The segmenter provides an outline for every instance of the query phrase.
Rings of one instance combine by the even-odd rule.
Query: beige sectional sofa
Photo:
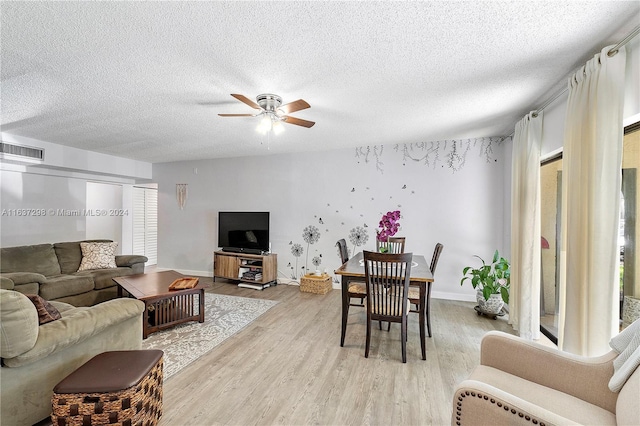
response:
[[[148,260],[145,256],[133,255],[125,255],[115,256],[115,268],[88,270],[77,272],[82,260],[81,241],[11,247],[0,249],[0,288],[17,291],[26,294],[37,294],[47,300],[55,300],[77,306],[91,306],[101,302],[115,298],[117,294],[117,287],[113,281],[113,277],[144,273],[144,263]],[[109,240],[91,240],[85,242],[112,242]]]
[[[0,355],[2,359],[0,370],[0,425],[31,425],[50,416],[52,390],[58,382],[95,355],[107,351],[140,349],[142,340],[142,315],[144,311],[144,303],[130,298],[115,299],[90,307],[77,307],[61,302],[49,302],[61,313],[61,319],[39,325],[38,312],[32,301],[20,292],[0,289]]]

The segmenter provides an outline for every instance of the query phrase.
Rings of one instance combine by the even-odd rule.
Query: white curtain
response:
[[[540,292],[541,236],[540,187],[540,159],[542,132],[542,113],[531,112],[516,124],[513,142],[512,159],[511,254],[511,284],[509,306],[509,321],[521,337],[531,340],[540,338]]]
[[[569,94],[565,126],[563,161],[560,284],[559,347],[566,351],[585,356],[597,356],[609,351],[609,339],[618,333],[619,298],[619,250],[617,241],[620,210],[621,168],[623,133],[623,107],[626,53],[623,47],[612,57],[607,56],[611,46],[605,48],[569,79]]]

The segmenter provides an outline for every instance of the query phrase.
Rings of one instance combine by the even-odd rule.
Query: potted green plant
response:
[[[500,312],[504,304],[509,302],[510,274],[510,266],[509,261],[499,255],[498,249],[496,250],[491,263],[487,264],[481,257],[474,255],[482,262],[482,266],[475,268],[469,265],[463,269],[463,277],[460,283],[462,286],[466,280],[470,280],[471,284],[477,291],[477,300],[479,305],[479,309],[485,313],[496,314]]]

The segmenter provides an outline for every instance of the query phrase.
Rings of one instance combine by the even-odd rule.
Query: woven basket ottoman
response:
[[[323,295],[327,293],[332,290],[331,277],[327,274],[322,274],[321,276],[317,276],[313,274],[308,274],[302,277],[301,276],[300,287],[300,291]]]
[[[95,356],[72,373],[55,386],[52,398],[52,413],[51,418],[54,426],[79,425],[96,425],[113,424],[126,426],[147,425],[156,425],[162,414],[163,352],[159,350],[138,350],[136,351],[118,351],[106,352]]]

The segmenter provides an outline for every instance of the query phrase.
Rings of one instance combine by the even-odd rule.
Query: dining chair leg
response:
[[[391,326],[391,322],[388,322],[387,332],[388,331],[389,333]]]
[[[370,343],[371,329],[371,320],[369,315],[367,315],[366,328],[366,337],[365,354],[365,358],[368,358],[369,354]]]
[[[401,333],[402,355],[402,362],[406,364],[406,357],[407,335],[407,319],[406,315],[405,315],[402,320],[401,325]]]
[[[425,303],[421,303],[419,309],[419,314],[418,312],[419,320],[420,339],[421,343],[422,359],[426,361],[426,349],[425,326]]]

